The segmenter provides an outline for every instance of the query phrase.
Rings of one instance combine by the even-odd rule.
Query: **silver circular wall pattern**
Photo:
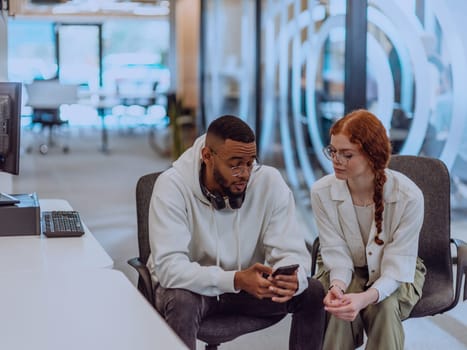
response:
[[[465,49],[459,34],[459,28],[455,27],[452,14],[442,2],[436,1],[429,1],[442,29],[451,60],[452,78],[453,82],[452,91],[452,115],[448,135],[441,154],[440,159],[444,161],[449,169],[451,169],[457,156],[463,142],[467,142],[463,137],[465,133],[466,122],[467,100],[464,95],[467,90],[467,85],[465,79],[467,76],[467,59]]]
[[[317,103],[315,96],[320,60],[325,43],[334,29],[345,27],[345,14],[340,14],[322,19],[318,27],[312,16],[313,6],[299,13],[295,7],[293,19],[287,18],[288,8],[293,3],[287,0],[282,7],[275,3],[273,9],[265,13],[265,55],[264,66],[265,78],[263,128],[267,137],[274,129],[274,119],[279,121],[281,142],[288,180],[293,187],[310,186],[325,172],[332,173],[332,166],[322,153],[323,139],[316,113]],[[424,142],[432,113],[430,109],[430,82],[428,74],[430,64],[423,40],[427,33],[414,13],[402,9],[394,2],[383,0],[369,0],[368,21],[383,34],[391,44],[401,64],[401,105],[410,120],[407,136],[400,149],[401,154],[419,154]],[[460,94],[465,91],[466,57],[461,41],[446,6],[439,2],[427,2],[442,30],[442,36],[447,54],[447,64],[452,68],[453,106],[449,133],[440,157],[450,168],[453,164],[462,139],[467,101]],[[373,72],[378,94],[378,102],[373,112],[380,117],[387,130],[391,128],[393,111],[395,107],[395,87],[390,64],[383,43],[372,33],[368,33],[368,67]],[[302,94],[301,75],[305,71],[305,95]],[[305,41],[300,40],[305,29],[308,33]],[[304,97],[306,107],[305,114],[301,109]],[[274,86],[278,86],[279,94],[275,96]],[[291,92],[291,100],[287,99]],[[316,161],[320,168],[316,169]]]
[[[407,137],[400,152],[402,154],[418,154],[422,146],[428,126],[429,118],[429,96],[428,64],[428,59],[425,54],[425,50],[421,40],[423,32],[421,25],[414,13],[408,13],[399,8],[395,3],[382,0],[374,0],[369,2],[369,6],[376,6],[379,11],[386,17],[397,31],[384,31],[384,27],[379,28],[388,35],[394,34],[395,36],[389,38],[394,43],[401,42],[405,47],[395,49],[399,52],[405,48],[409,54],[409,62],[401,61],[402,66],[406,64],[411,66],[413,71],[415,90],[414,107],[411,125]],[[368,21],[372,22],[372,12],[369,12]],[[373,22],[377,26],[380,24]]]

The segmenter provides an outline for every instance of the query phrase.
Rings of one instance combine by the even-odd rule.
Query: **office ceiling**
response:
[[[70,16],[79,15],[87,15],[104,16],[108,15],[135,16],[169,16],[170,0],[18,0],[14,1],[10,0],[10,15],[33,15],[66,15]]]

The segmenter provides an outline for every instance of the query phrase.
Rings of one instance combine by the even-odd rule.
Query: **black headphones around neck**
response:
[[[224,198],[225,197],[218,193],[213,193],[207,189],[203,182],[203,175],[205,170],[205,166],[203,162],[201,169],[199,179],[200,185],[202,192],[216,210],[223,210],[226,206],[226,202]],[[242,205],[245,197],[245,193],[241,196],[228,196],[229,205],[233,209],[239,209]]]

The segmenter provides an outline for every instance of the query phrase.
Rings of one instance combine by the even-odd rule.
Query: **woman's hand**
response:
[[[378,290],[371,288],[364,292],[358,293],[351,293],[339,295],[338,293],[333,292],[334,287],[327,294],[324,300],[325,310],[340,319],[348,321],[353,321],[362,309],[366,308],[370,304],[375,303],[379,297]]]
[[[345,292],[344,293],[344,288],[342,287],[343,283],[337,281],[333,281],[333,282],[330,287],[329,286],[328,292],[323,301],[324,305],[339,305],[340,302],[339,302],[342,298]]]

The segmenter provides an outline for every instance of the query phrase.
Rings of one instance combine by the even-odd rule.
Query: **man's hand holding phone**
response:
[[[234,286],[236,290],[243,290],[256,297],[259,299],[267,298],[271,298],[276,295],[272,292],[271,292],[269,288],[273,283],[268,279],[263,276],[269,276],[272,272],[271,267],[259,263],[255,263],[254,265],[246,269],[241,271],[237,271],[234,276]]]
[[[291,299],[294,295],[298,288],[298,284],[297,271],[299,266],[297,263],[292,265],[283,266],[278,268],[272,272],[271,276],[267,276],[267,278],[272,284],[269,288],[270,291],[274,293],[274,295],[271,299],[273,301],[282,303],[287,301]]]
[[[299,266],[298,264],[291,264],[293,265],[282,266],[273,271],[272,276],[274,277],[280,275],[293,275],[298,270]]]

